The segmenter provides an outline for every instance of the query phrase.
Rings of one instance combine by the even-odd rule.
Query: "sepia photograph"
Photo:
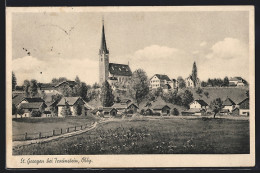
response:
[[[250,6],[212,6],[210,7],[22,7],[8,7],[6,16],[7,26],[6,56],[7,100],[6,116],[7,150],[7,165],[18,168],[65,167],[133,167],[232,166],[255,166],[255,99],[254,8]],[[201,161],[194,163],[194,159]]]

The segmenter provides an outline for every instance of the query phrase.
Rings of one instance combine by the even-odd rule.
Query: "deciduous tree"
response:
[[[179,89],[180,87],[181,89],[186,87],[186,84],[184,80],[180,75],[177,79]]]
[[[193,95],[191,92],[192,91],[186,90],[185,91],[185,92],[181,94],[181,98],[183,106],[186,106],[184,107],[188,108],[190,103],[194,100]]]
[[[221,111],[223,102],[222,101],[220,98],[217,98],[210,103],[210,107],[214,113],[214,119],[216,115],[216,114]]]

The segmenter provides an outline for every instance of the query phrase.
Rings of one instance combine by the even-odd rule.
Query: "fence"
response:
[[[55,136],[59,136],[60,135],[77,131],[85,129],[91,126],[86,124],[84,125],[78,126],[74,126],[70,127],[57,129],[57,128],[51,131],[44,132],[30,133],[21,134],[17,134],[13,135],[13,141],[22,141],[38,139],[47,138]],[[92,126],[94,124],[93,122]]]

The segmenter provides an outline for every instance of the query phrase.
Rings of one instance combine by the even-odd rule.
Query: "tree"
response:
[[[171,114],[176,116],[179,115],[179,112],[177,108],[174,108],[171,113],[173,113]]]
[[[112,92],[113,92],[113,91],[110,85],[107,80],[102,84],[101,91],[101,100],[103,107],[109,107],[113,105],[114,101],[114,96]]]
[[[94,83],[92,87],[94,89],[100,88],[99,84],[98,83]]]
[[[223,86],[229,86],[229,81],[228,77],[225,77],[223,82]]]
[[[180,75],[177,79],[179,89],[180,87],[181,89],[186,87],[186,84],[184,80]]]
[[[181,94],[182,105],[186,107],[187,108],[188,108],[190,103],[194,100],[193,95],[191,92],[192,91],[186,90],[185,91],[183,94]]]
[[[74,108],[76,115],[81,115],[82,113],[82,107],[83,109],[82,105],[78,104],[76,104]]]
[[[67,116],[72,115],[72,113],[69,105],[67,101],[65,99],[65,106],[62,107],[61,114],[62,115],[66,117]]]
[[[198,94],[201,95],[203,91],[200,87],[196,90],[197,95]]]
[[[52,83],[56,83],[55,84],[65,81],[67,81],[67,78],[65,77],[61,77],[57,78],[53,78],[52,80]]]
[[[17,80],[14,72],[12,72],[12,90],[15,90],[15,88],[17,84]]]
[[[31,116],[34,117],[41,117],[41,113],[42,115],[41,111],[35,110],[34,110],[31,112]]]
[[[192,74],[191,75],[193,83],[194,83],[194,87],[196,87],[198,75],[197,77],[197,69],[196,62],[193,63]]]
[[[17,109],[15,105],[16,104],[12,104],[12,115],[15,115],[17,113]]]
[[[201,87],[207,87],[207,82],[203,81],[201,83]]]
[[[221,111],[223,102],[222,101],[220,98],[217,98],[210,103],[210,107],[214,113],[214,119],[216,115],[216,114]]]
[[[149,92],[149,83],[147,75],[145,71],[141,69],[137,69],[137,70],[133,72],[132,77],[130,81],[129,90],[131,96],[136,100],[138,105],[139,105],[142,100],[146,97]]]
[[[38,92],[37,87],[38,89],[37,82],[37,81],[33,79],[30,81],[30,85],[28,90],[31,97],[34,97]]]
[[[24,80],[24,84],[23,84],[25,92],[26,97],[28,97],[30,95],[29,92],[30,83],[29,80]]]
[[[209,93],[206,91],[205,90],[204,95],[208,98],[209,97]]]
[[[57,93],[57,94],[51,96],[52,100],[52,102],[57,102],[57,103],[61,100],[62,96],[62,95]]]

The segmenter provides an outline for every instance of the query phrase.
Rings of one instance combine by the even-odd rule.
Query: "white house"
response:
[[[234,78],[230,78],[229,81],[229,86],[245,86],[246,84],[245,85],[246,82],[243,78],[239,77],[232,77]]]
[[[57,105],[58,109],[58,117],[64,117],[64,115],[62,115],[62,109],[66,106],[68,106],[70,108],[71,114],[70,116],[77,116],[76,110],[77,105],[81,106],[81,115],[84,115],[85,113],[85,103],[81,97],[63,97]]]
[[[245,99],[238,104],[239,106],[239,115],[244,115],[249,116],[249,111],[250,113],[249,106],[249,98],[247,98]]]
[[[208,107],[208,104],[203,100],[195,100],[191,103],[190,103],[189,107],[191,108],[189,109],[197,108],[201,109],[205,109],[205,111]]]
[[[225,106],[222,108],[230,111],[228,112],[232,112],[235,108],[236,104],[233,102],[235,101],[233,101],[229,98],[227,98],[223,103],[222,105]]]
[[[155,74],[150,80],[150,88],[152,89],[156,89],[162,87],[163,87],[167,84],[171,86],[172,89],[173,87],[173,81],[171,80],[170,79],[167,75],[157,74]]]
[[[192,78],[191,74],[189,77],[185,79],[185,81],[186,87],[190,88],[194,88],[195,87],[194,83],[192,79]],[[201,82],[200,82],[199,78],[197,78],[196,83],[196,87],[200,87],[201,86]]]

